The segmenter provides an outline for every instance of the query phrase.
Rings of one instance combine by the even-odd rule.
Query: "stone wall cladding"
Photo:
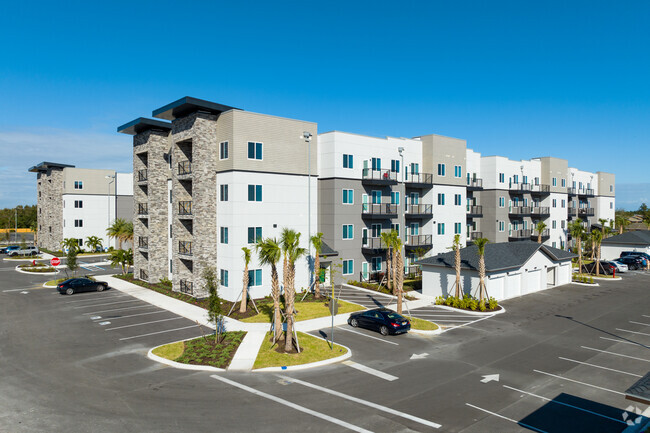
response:
[[[63,239],[63,170],[59,169],[51,169],[44,173],[39,173],[37,189],[39,195],[37,200],[38,214],[38,243],[41,248],[56,251],[61,249],[61,242]]]

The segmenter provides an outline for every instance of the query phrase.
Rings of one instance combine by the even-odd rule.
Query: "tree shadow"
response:
[[[595,330],[603,333],[620,339],[647,349],[650,349],[650,346],[648,346],[638,342],[625,337],[620,336],[611,332],[598,328],[583,322],[577,320],[570,316],[565,316],[556,314],[555,317],[564,318],[574,322]]]

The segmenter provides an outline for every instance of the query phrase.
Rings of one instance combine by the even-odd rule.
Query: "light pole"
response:
[[[398,147],[398,151],[401,159],[401,163],[402,167],[401,166],[402,172],[402,182],[404,182],[404,169],[405,171],[404,163],[404,159],[403,155],[404,147]]]
[[[14,239],[14,243],[17,243],[17,206],[15,209],[15,224]]]
[[[310,132],[304,131],[302,137],[307,144],[308,148],[308,233],[307,237],[308,249],[308,254],[311,258],[311,143],[312,134]]]
[[[106,175],[105,178],[108,179],[112,179],[108,182],[107,195],[107,230],[110,226],[110,190],[111,184],[115,181],[116,177],[115,173],[114,175]]]

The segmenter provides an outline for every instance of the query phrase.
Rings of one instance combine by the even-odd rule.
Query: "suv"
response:
[[[0,249],[0,253],[3,254],[9,254],[10,252],[11,251],[20,249],[20,246],[16,245],[11,245],[13,246],[9,246],[1,248]]]
[[[635,256],[640,256],[646,259],[646,260],[650,260],[650,255],[644,252],[628,251],[624,251],[626,252],[621,252],[620,257]]]
[[[626,256],[622,257],[618,258],[620,259],[616,259],[616,262],[622,263],[627,265],[630,270],[636,270],[642,267],[643,267],[643,261],[641,257],[639,256]]]
[[[32,246],[28,247],[24,248],[26,249],[18,249],[10,251],[8,254],[10,257],[19,256],[17,255],[26,256],[33,256],[38,255],[39,251],[38,247]]]

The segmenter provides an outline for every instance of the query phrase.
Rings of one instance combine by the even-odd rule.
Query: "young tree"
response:
[[[130,266],[133,264],[133,253],[132,248],[128,250],[113,250],[110,255],[111,267],[115,267],[120,266],[123,274],[127,274]]]
[[[535,229],[537,231],[538,237],[538,243],[541,244],[542,242],[542,236],[544,231],[547,227],[547,225],[541,220],[536,224]]]
[[[291,233],[281,240],[282,245],[286,255],[288,275],[284,293],[285,295],[285,312],[287,323],[285,338],[285,352],[291,351],[293,344],[293,332],[295,297],[295,262],[306,253],[306,249],[299,246],[300,234],[290,230]]]
[[[34,235],[34,245],[38,246],[38,225],[36,220],[33,220],[29,228],[32,232]]]
[[[102,241],[99,237],[95,236],[89,236],[86,241],[86,244],[92,252],[94,252],[102,248]]]
[[[387,287],[395,296],[395,288],[393,282],[394,276],[392,267],[394,263],[393,258],[393,241],[392,232],[383,231],[380,234],[382,242],[386,249],[386,256],[387,272],[386,276],[387,280]]]
[[[215,325],[215,344],[221,343],[221,336],[223,328],[222,302],[218,293],[218,286],[219,282],[217,277],[215,268],[211,266],[207,266],[203,271],[204,288],[208,293],[208,320]]]
[[[133,227],[133,223],[131,222],[125,222],[122,227],[121,229],[120,238],[122,242],[127,242],[131,244],[133,247],[133,240],[134,236]]]
[[[629,226],[629,221],[626,216],[621,214],[617,214],[615,217],[615,226],[619,233],[619,234],[623,234],[625,227]]]
[[[393,267],[393,272],[396,277],[395,280],[395,289],[397,293],[397,313],[402,315],[403,294],[404,270],[402,251],[402,242],[399,237],[395,237],[392,241],[393,249],[393,255],[395,258],[395,264]]]
[[[251,259],[251,253],[250,249],[246,247],[242,247],[243,255],[245,266],[243,274],[243,282],[242,297],[239,312],[244,313],[246,312],[247,304],[248,291],[249,281],[248,269]]]
[[[596,270],[596,276],[599,276],[600,272],[600,244],[603,238],[603,231],[593,230],[591,233],[592,243],[593,247],[596,251],[596,255],[597,255],[595,264]]]
[[[67,248],[69,250],[74,250],[78,253],[79,247],[78,240],[74,238],[65,238],[61,243],[61,244],[63,248]]]
[[[320,232],[312,236],[310,240],[315,251],[314,266],[314,275],[315,279],[314,284],[314,296],[317,300],[321,297],[320,290],[320,280],[319,282],[320,274],[320,254],[322,250],[322,242],[323,233]]]
[[[123,234],[125,229],[124,227],[126,223],[125,219],[120,218],[116,218],[111,225],[107,228],[106,233],[108,237],[113,238],[118,240],[118,249],[122,249],[122,244]]]
[[[582,247],[581,243],[584,232],[584,228],[580,221],[578,219],[569,225],[569,231],[572,237],[576,242],[576,247],[578,258],[578,272],[582,274]]]
[[[76,274],[76,270],[78,269],[77,259],[77,255],[78,253],[77,248],[69,248],[69,249],[66,255],[66,265],[68,270],[72,272],[73,278]]]
[[[282,332],[282,322],[279,302],[280,296],[279,279],[277,269],[277,263],[282,259],[282,251],[278,241],[274,238],[266,238],[268,239],[258,241],[256,245],[256,249],[258,256],[259,263],[262,265],[269,265],[271,268],[271,295],[273,300],[274,318],[274,331],[273,342],[277,341],[280,337]]]
[[[486,271],[484,254],[486,244],[490,241],[486,238],[479,238],[473,241],[478,248],[479,260],[479,291],[480,293],[479,298],[479,302],[483,304],[485,303],[486,291],[487,293],[485,282]]]
[[[454,237],[453,245],[452,247],[455,253],[455,261],[454,265],[456,273],[456,280],[454,284],[455,290],[455,298],[462,298],[461,275],[461,252],[460,254],[461,246],[460,235],[456,234]]]

